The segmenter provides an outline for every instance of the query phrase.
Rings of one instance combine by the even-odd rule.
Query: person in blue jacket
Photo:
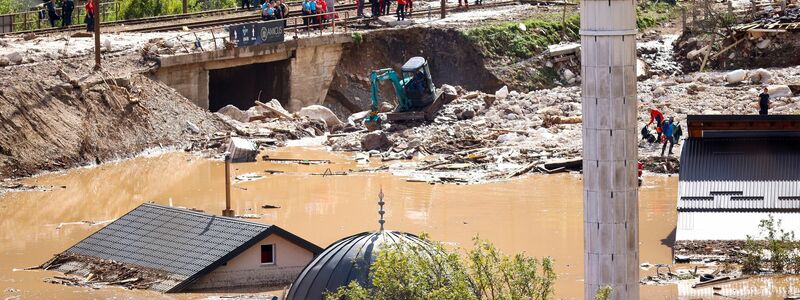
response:
[[[675,143],[674,130],[675,129],[674,125],[674,121],[671,116],[666,122],[662,122],[662,131],[664,138],[664,143],[662,149],[661,155],[663,158],[668,142],[670,145],[668,155],[672,155],[673,154],[672,150]]]

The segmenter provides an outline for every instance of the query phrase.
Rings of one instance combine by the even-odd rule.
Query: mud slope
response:
[[[443,29],[416,27],[407,29],[374,31],[364,35],[362,43],[355,43],[347,47],[336,70],[326,103],[341,115],[357,109],[369,109],[370,89],[369,74],[372,70],[391,67],[398,71],[405,61],[414,56],[424,56],[429,62],[434,83],[439,87],[443,84],[459,85],[468,90],[477,90],[493,92],[502,86],[502,82],[484,67],[484,57],[462,33],[453,29]],[[395,97],[389,84],[384,82],[381,88],[381,101],[392,101]]]
[[[31,175],[44,170],[55,170],[131,156],[148,148],[174,145],[221,130],[227,127],[215,116],[200,109],[172,89],[142,75],[112,76],[107,73],[102,76],[98,73],[78,73],[63,66],[70,74],[60,70],[48,70],[40,66],[26,66],[13,69],[3,69],[0,73],[0,81],[5,83],[0,88],[0,178]],[[195,133],[187,122],[195,124],[200,131]]]

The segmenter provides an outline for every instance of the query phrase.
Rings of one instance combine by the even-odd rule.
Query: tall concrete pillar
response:
[[[635,50],[636,29],[634,0],[582,0],[581,4],[582,82],[584,185],[585,299],[593,299],[597,289],[607,286],[613,288],[612,299],[639,299],[638,213],[637,150]]]

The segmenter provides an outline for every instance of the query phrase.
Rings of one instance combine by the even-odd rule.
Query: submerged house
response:
[[[175,292],[249,286],[273,287],[291,283],[314,257],[323,251],[320,247],[276,226],[211,215],[184,209],[175,208],[152,204],[143,204],[55,257],[58,262],[57,271],[85,276],[112,277],[115,282],[140,282],[133,287],[145,288],[162,292]]]
[[[692,115],[687,118],[688,136],[681,154],[677,207],[678,219],[675,239],[677,244],[688,241],[727,240],[744,240],[749,236],[758,236],[760,221],[771,216],[782,222],[782,228],[800,234],[800,116],[788,115],[761,116],[755,115]]]

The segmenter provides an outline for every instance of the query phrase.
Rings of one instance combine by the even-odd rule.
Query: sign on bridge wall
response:
[[[276,21],[260,22],[238,25],[229,26],[230,40],[235,42],[238,47],[257,45],[267,43],[284,42],[284,31],[283,26],[284,22],[282,21]]]

